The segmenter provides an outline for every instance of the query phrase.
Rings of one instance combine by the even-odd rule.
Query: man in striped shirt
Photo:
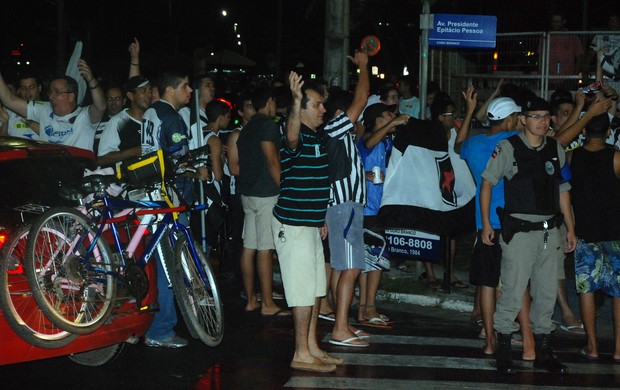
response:
[[[344,143],[347,159],[347,163],[351,165],[350,174],[331,183],[331,195],[326,217],[329,232],[330,260],[333,271],[331,285],[336,297],[336,317],[330,343],[336,345],[352,347],[368,347],[367,334],[351,327],[347,319],[356,281],[365,265],[363,229],[363,211],[366,199],[365,175],[363,166],[352,135],[355,123],[365,107],[369,92],[368,55],[360,51],[349,59],[359,68],[359,79],[351,100],[351,93],[345,90],[331,95],[327,103],[328,115],[332,118],[324,128],[326,135]]]
[[[315,86],[307,86],[302,89],[304,83],[299,75],[292,71],[289,76],[290,86],[294,98],[288,118],[286,135],[280,153],[281,162],[280,195],[273,211],[272,230],[288,306],[292,308],[295,328],[295,353],[290,366],[294,369],[317,372],[332,372],[336,370],[336,364],[342,364],[344,360],[330,356],[319,347],[316,335],[320,298],[326,294],[326,278],[321,238],[326,236],[325,215],[329,198],[328,159],[321,138],[316,131],[322,124],[325,111],[322,90]]]

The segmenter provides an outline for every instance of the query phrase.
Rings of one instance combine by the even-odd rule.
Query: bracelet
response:
[[[88,87],[92,90],[97,89],[99,86],[99,84],[98,81],[94,87],[90,86]]]
[[[134,63],[130,62],[130,65],[137,66],[139,66],[139,63]]]

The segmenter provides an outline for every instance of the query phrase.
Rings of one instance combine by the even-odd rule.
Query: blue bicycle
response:
[[[203,251],[192,238],[189,229],[179,221],[179,213],[206,209],[205,205],[187,205],[173,184],[178,173],[170,174],[163,161],[167,158],[159,151],[155,158],[147,156],[136,163],[137,167],[155,168],[159,183],[145,185],[129,193],[129,199],[110,196],[106,192],[109,182],[104,176],[94,175],[85,177],[84,185],[95,197],[87,206],[78,209],[62,207],[47,210],[31,227],[27,243],[24,268],[33,297],[48,319],[61,330],[76,334],[91,333],[106,323],[115,307],[128,299],[134,299],[141,310],[150,309],[141,307],[141,301],[148,290],[148,279],[143,269],[155,253],[162,258],[166,276],[172,287],[182,315],[192,337],[199,339],[209,346],[217,346],[222,340],[224,328],[223,309],[215,277]],[[197,154],[172,163],[173,172],[187,171],[179,168],[190,166],[197,161]],[[127,246],[121,243],[121,228],[133,225]],[[135,257],[136,250],[148,232],[152,234],[139,259]],[[111,249],[105,236],[110,237]]]

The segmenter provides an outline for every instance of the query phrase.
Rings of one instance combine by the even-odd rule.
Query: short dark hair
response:
[[[586,133],[586,138],[605,138],[610,127],[610,122],[609,118],[608,113],[604,113],[594,117],[588,121],[585,127]]]
[[[550,115],[556,115],[559,113],[560,107],[563,104],[570,104],[574,107],[575,107],[575,103],[572,99],[568,99],[562,98],[564,99],[560,99],[552,100],[551,105]]]
[[[289,107],[292,101],[292,94],[289,87],[285,86],[278,86],[273,89],[273,92],[276,103],[276,107],[280,109]]]
[[[245,103],[246,101],[250,101],[251,103],[251,97],[249,93],[245,92],[244,91],[235,101],[235,110],[240,111],[242,111]]]
[[[301,109],[303,109],[307,108],[308,99],[307,92],[309,90],[315,91],[317,93],[321,96],[325,96],[325,87],[321,84],[314,82],[311,81],[306,83],[302,86],[302,90]]]
[[[200,86],[204,78],[208,78],[215,82],[215,77],[214,79],[213,73],[203,73],[196,76],[193,81],[192,86],[193,89],[199,89]]]
[[[381,102],[382,101],[386,101],[391,91],[395,91],[398,92],[398,90],[395,86],[391,85],[388,86],[380,90],[379,94]]]
[[[329,95],[325,104],[326,113],[325,115],[328,120],[332,119],[337,111],[340,110],[346,111],[352,103],[353,99],[353,94],[349,91],[341,89],[331,91]]]
[[[41,85],[41,81],[39,77],[39,76],[33,74],[27,73],[20,75],[17,79],[18,85],[20,81],[27,79],[34,79],[36,83],[40,86]]]
[[[447,112],[447,108],[450,106],[456,107],[454,103],[448,95],[441,92],[438,96],[436,96],[433,102],[430,106],[431,115],[431,119],[435,120],[438,119],[439,115],[443,114]]]
[[[251,100],[254,107],[257,110],[261,109],[265,107],[269,99],[274,97],[273,90],[268,87],[261,86],[254,89],[251,93]]]
[[[550,97],[549,101],[552,103],[557,100],[564,100],[568,99],[572,100],[573,97],[571,92],[569,90],[561,88],[559,88],[554,91]]]
[[[219,116],[223,116],[230,112],[231,110],[230,106],[226,103],[218,99],[212,99],[205,107],[205,113],[209,121],[216,120]]]
[[[166,70],[161,72],[158,76],[158,87],[160,95],[163,96],[165,93],[167,87],[177,88],[185,77],[188,75],[178,70]]]

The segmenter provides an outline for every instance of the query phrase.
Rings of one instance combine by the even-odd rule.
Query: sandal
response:
[[[467,284],[459,280],[454,280],[456,281],[451,282],[451,286],[455,288],[460,289],[467,288],[468,286]]]

